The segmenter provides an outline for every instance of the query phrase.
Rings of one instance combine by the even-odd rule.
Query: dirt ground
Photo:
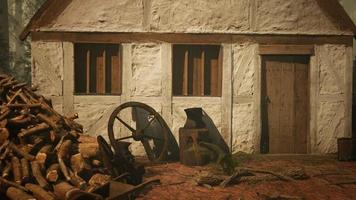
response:
[[[232,200],[287,199],[282,197],[288,197],[291,199],[308,199],[313,200],[322,199],[339,200],[356,199],[356,184],[346,184],[344,183],[356,180],[356,162],[339,162],[334,155],[324,156],[300,155],[245,155],[243,154],[237,157],[239,167],[246,167],[267,170],[283,174],[287,174],[295,169],[301,170],[310,178],[303,180],[283,181],[272,175],[260,174],[255,174],[254,178],[246,179],[241,179],[240,183],[224,188],[218,186],[214,187],[198,186],[195,180],[203,174],[213,171],[212,166],[198,167],[188,167],[177,163],[159,164],[146,167],[146,179],[157,178],[161,179],[161,185],[155,186],[144,195],[138,198],[142,200],[170,200],[174,199],[195,200],[202,199],[223,200],[234,199]]]

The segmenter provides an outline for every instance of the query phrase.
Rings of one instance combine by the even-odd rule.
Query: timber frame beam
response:
[[[330,44],[343,44],[349,46],[353,45],[353,35],[294,35],[272,34],[260,35],[262,34],[222,34],[218,33],[214,34],[203,34],[181,33],[121,33],[87,32],[57,32],[41,31],[39,32],[32,32],[32,41],[63,41],[77,43],[120,43],[143,42],[162,42],[180,44],[188,43],[191,44],[218,44],[225,43],[248,42],[253,42],[266,45],[273,44],[296,45]]]
[[[260,45],[259,50],[260,55],[314,55],[314,45]]]

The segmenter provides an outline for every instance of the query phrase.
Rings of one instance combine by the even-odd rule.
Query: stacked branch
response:
[[[74,121],[78,116],[63,116],[54,110],[51,101],[40,95],[35,93],[35,90],[7,75],[0,75],[0,169],[1,173],[0,182],[0,191],[10,199],[17,199],[17,197],[22,197],[26,199],[38,199],[42,200],[63,199],[64,197],[57,194],[64,195],[77,191],[81,191],[87,195],[84,191],[105,183],[110,179],[101,179],[97,177],[107,177],[100,161],[97,156],[98,149],[98,145],[95,138],[81,135],[83,127]]]

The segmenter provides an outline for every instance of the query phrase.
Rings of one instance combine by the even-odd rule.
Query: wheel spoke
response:
[[[116,118],[118,120],[127,128],[132,132],[134,133],[136,130],[129,125],[119,117],[117,115]]]
[[[120,141],[128,139],[133,138],[133,136],[128,136],[124,137],[118,139],[116,140]]]

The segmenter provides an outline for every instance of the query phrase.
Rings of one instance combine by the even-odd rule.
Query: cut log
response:
[[[59,183],[54,185],[54,193],[57,198],[61,200],[66,200],[67,198],[67,193],[68,193],[74,190],[78,190],[80,189],[76,188],[68,183],[66,182],[61,182]]]
[[[81,153],[77,153],[79,154],[72,155],[71,158],[71,167],[74,171],[77,174],[82,177],[86,177],[90,175],[91,169],[90,165],[87,162],[83,157]]]
[[[7,126],[8,120],[6,119],[2,119],[4,120],[0,120],[0,126],[1,128],[5,128]]]
[[[28,160],[24,158],[22,158],[21,161],[22,177],[22,183],[28,183],[30,180],[30,168]]]
[[[6,142],[5,140],[3,144],[1,144],[0,148],[0,152],[2,152],[6,150],[6,147],[7,149],[10,143],[9,139],[8,141],[7,139]]]
[[[19,189],[14,187],[9,187],[6,192],[6,196],[11,200],[36,200],[36,198],[30,195],[22,190]]]
[[[71,181],[71,178],[67,167],[65,163],[62,158],[59,158],[58,156],[58,161],[60,168],[61,171],[63,175],[66,179],[67,181]]]
[[[54,163],[56,164],[53,164],[47,169],[46,178],[48,181],[53,183],[58,181],[59,175],[60,167],[58,163]]]
[[[30,104],[30,100],[26,97],[22,91],[22,89],[20,89],[20,93],[18,95],[23,102],[23,103],[28,104]]]
[[[99,147],[97,143],[96,142],[94,143],[79,143],[78,151],[82,154],[83,157],[87,159],[94,158],[98,158],[99,152]]]
[[[72,145],[72,141],[70,140],[65,140],[61,145],[58,150],[58,157],[64,159],[68,160],[70,158]]]
[[[58,122],[51,118],[41,113],[39,113],[38,115],[37,113],[37,118],[43,122],[49,125],[52,129],[56,130],[60,129],[59,128],[57,124]]]
[[[0,121],[1,121],[7,117],[10,113],[10,109],[7,107],[1,107],[0,105],[0,107],[2,111],[0,114]]]
[[[86,189],[88,185],[86,181],[77,174],[70,170],[68,170],[71,178],[70,183],[78,188],[82,190],[85,190]]]
[[[60,166],[60,168],[67,181],[70,181],[71,179],[66,165],[64,161],[64,160],[68,160],[70,158],[70,154],[72,142],[71,140],[65,140],[60,146],[58,149],[57,156],[58,154],[58,162]]]
[[[37,153],[42,147],[46,145],[46,140],[42,138],[37,137],[32,139],[28,145],[31,149],[29,152],[31,154],[35,154],[33,155],[37,154]]]
[[[6,162],[6,164],[4,168],[2,170],[2,177],[4,178],[8,178],[9,175],[12,167],[10,163],[8,162]]]
[[[29,116],[27,116],[21,115],[23,116],[19,116],[8,120],[8,123],[13,126],[21,127],[25,126],[31,122],[32,120],[33,119]]]
[[[67,134],[66,133],[62,131],[58,132],[57,132],[53,130],[51,130],[49,134],[50,142],[51,140],[52,144],[57,144],[61,139],[63,137]]]
[[[44,188],[48,188],[48,186],[49,186],[47,181],[43,176],[41,170],[40,164],[36,161],[32,161],[31,164],[32,173],[36,180],[39,185]]]
[[[8,139],[10,134],[9,133],[8,129],[6,128],[0,128],[0,145],[4,144],[6,140],[7,141]]]
[[[104,184],[108,182],[108,180],[109,182],[111,177],[108,175],[97,173],[98,174],[94,174],[91,178],[88,183],[90,184],[88,185],[95,185],[99,186]]]
[[[23,191],[28,192],[29,192],[26,188],[21,185],[16,183],[12,181],[10,181],[4,178],[0,177],[0,182],[1,186],[8,187],[14,187]]]
[[[78,119],[78,113],[73,113],[75,114],[72,114],[64,117],[69,118],[67,119],[74,121],[72,120]]]
[[[29,161],[31,161],[35,160],[35,157],[32,155],[26,152],[22,149],[21,149],[14,144],[12,143],[11,142],[10,146],[13,151],[17,154],[21,156]]]
[[[6,108],[12,109],[25,108],[37,108],[41,107],[41,104],[12,104],[8,105],[4,105],[0,106],[1,109]]]
[[[46,123],[42,123],[32,128],[23,130],[23,131],[18,134],[19,137],[23,137],[32,135],[42,131],[48,130],[50,128]]]
[[[6,158],[11,151],[11,148],[8,144],[5,148],[4,152],[0,155],[0,160],[2,160]]]
[[[46,145],[42,147],[36,155],[36,160],[40,163],[38,164],[45,165],[47,158],[49,158],[51,153],[53,149],[53,146],[49,144],[50,145]]]
[[[20,160],[15,156],[13,156],[11,160],[12,169],[13,177],[13,178],[16,183],[21,184],[22,180],[22,172]]]
[[[74,121],[64,117],[63,119],[66,125],[71,129],[76,131],[80,133],[83,133],[83,126],[75,122]]]
[[[53,196],[48,192],[41,187],[37,185],[28,183],[28,184],[25,185],[26,188],[31,191],[35,198],[39,200],[55,200],[55,197]]]

